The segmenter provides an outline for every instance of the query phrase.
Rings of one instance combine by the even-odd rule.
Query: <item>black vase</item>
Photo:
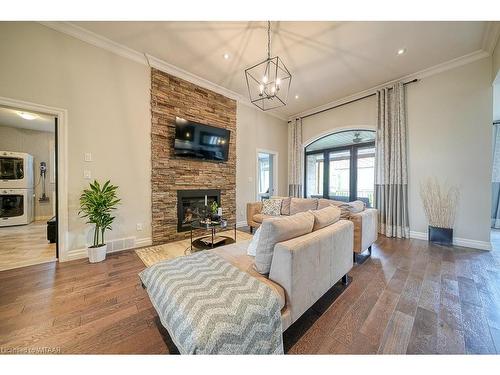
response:
[[[453,245],[453,229],[451,228],[441,228],[432,226],[428,226],[428,238],[429,242],[435,243],[437,244],[449,246]]]

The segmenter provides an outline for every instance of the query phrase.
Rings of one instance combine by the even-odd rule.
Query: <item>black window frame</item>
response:
[[[349,201],[353,201],[357,199],[357,167],[358,149],[373,147],[375,147],[375,141],[369,141],[371,142],[358,143],[350,145],[329,148],[311,151],[304,151],[304,189],[303,191],[304,197],[307,197],[307,156],[312,155],[323,154],[324,159],[323,172],[323,198],[330,199],[329,194],[329,183],[330,179],[329,170],[329,154],[332,152],[350,150],[350,170],[349,197]],[[312,144],[311,142],[305,149]],[[331,134],[326,136],[331,136]]]

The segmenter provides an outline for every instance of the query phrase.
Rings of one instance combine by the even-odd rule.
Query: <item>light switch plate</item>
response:
[[[84,170],[84,178],[87,179],[91,179],[91,171],[89,170]]]
[[[84,161],[87,162],[91,162],[92,160],[92,154],[90,153],[85,153],[84,156]]]

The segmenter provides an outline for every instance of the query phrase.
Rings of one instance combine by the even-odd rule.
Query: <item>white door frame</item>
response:
[[[258,199],[259,181],[259,169],[258,158],[259,153],[265,153],[274,155],[273,166],[273,183],[274,191],[271,195],[279,195],[278,184],[278,162],[279,154],[277,151],[257,148],[256,151],[256,159],[255,157],[256,165],[255,192],[254,196]]]
[[[57,222],[58,244],[59,256],[58,260],[63,261],[67,260],[68,250],[68,150],[67,146],[68,142],[67,126],[68,114],[66,109],[59,108],[18,100],[0,96],[0,105],[28,111],[29,112],[36,112],[51,115],[57,117],[58,121],[57,134],[57,146],[58,156],[57,165],[58,203]]]

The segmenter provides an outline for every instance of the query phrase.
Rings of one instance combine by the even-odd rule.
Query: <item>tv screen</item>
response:
[[[198,123],[190,121],[177,117],[176,122],[174,149],[174,156],[216,161],[227,161],[229,148],[230,135],[230,131],[225,129]]]

